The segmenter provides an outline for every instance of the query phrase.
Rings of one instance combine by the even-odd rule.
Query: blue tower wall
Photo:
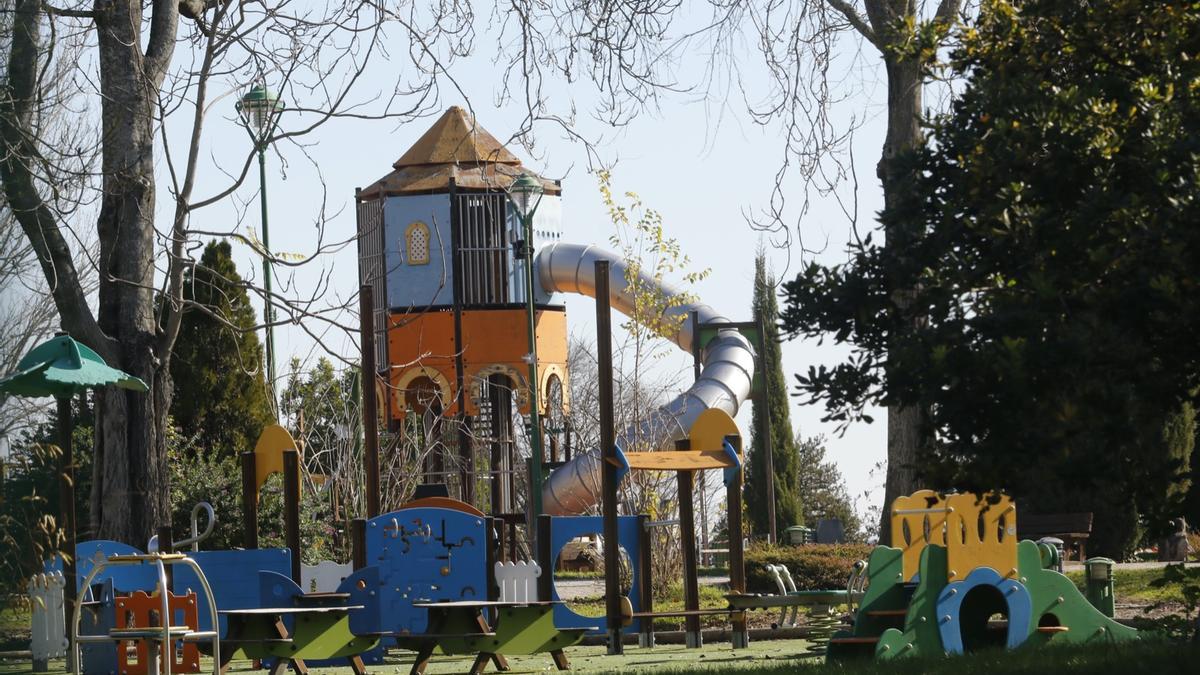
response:
[[[453,301],[451,268],[451,232],[450,197],[446,194],[387,197],[384,206],[384,239],[388,305],[392,308],[413,308],[418,310],[428,305],[450,306]],[[410,224],[416,221],[424,222],[430,230],[429,263],[411,266],[407,263],[405,234]]]
[[[453,268],[450,198],[449,194],[389,196],[384,203],[385,259],[387,279],[387,300],[390,308],[419,310],[426,306],[450,306],[453,302],[452,274]],[[535,251],[546,244],[560,241],[562,232],[562,206],[560,196],[543,196],[535,215],[533,243]],[[525,266],[514,258],[511,243],[523,236],[515,210],[510,204],[506,210],[506,233],[509,245],[506,256],[509,278],[508,303],[525,303]],[[430,258],[428,264],[408,265],[405,235],[410,224],[417,221],[425,223],[430,229]],[[538,304],[553,304],[554,298],[535,285]]]

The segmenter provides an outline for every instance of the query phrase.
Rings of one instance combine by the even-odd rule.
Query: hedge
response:
[[[854,563],[859,560],[866,559],[873,547],[863,544],[810,544],[801,546],[781,546],[757,545],[746,551],[745,558],[747,591],[757,593],[778,593],[778,587],[764,567],[768,564],[785,564],[789,569],[798,590],[813,590],[844,589]]]

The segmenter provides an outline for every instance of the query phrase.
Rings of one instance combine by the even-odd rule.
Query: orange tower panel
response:
[[[460,349],[454,339],[454,314],[449,310],[409,314],[393,313],[388,331],[389,381],[392,386],[391,411],[393,419],[401,419],[412,402],[408,397],[418,381],[427,386],[430,382],[441,391],[445,415],[459,412],[458,399],[466,400],[465,414],[474,415],[479,411],[470,394],[474,380],[494,374],[506,374],[524,395],[519,396],[519,410],[528,413],[528,365],[524,358],[528,354],[527,313],[523,308],[466,310],[462,312],[462,352],[465,386],[469,389],[467,397],[459,397],[454,390],[456,380],[455,359]],[[539,371],[539,391],[545,408],[545,383],[551,375],[558,375],[565,383],[567,358],[567,327],[565,311],[560,309],[539,309],[535,316]]]

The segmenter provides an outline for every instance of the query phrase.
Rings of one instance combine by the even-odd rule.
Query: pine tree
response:
[[[207,244],[199,264],[186,273],[184,298],[193,304],[186,310],[171,366],[171,376],[175,383],[175,393],[171,411],[175,422],[190,445],[206,453],[224,456],[252,449],[263,427],[272,421],[271,405],[262,368],[262,349],[254,329],[256,316],[231,256],[231,247],[226,240]]]
[[[806,524],[815,528],[820,519],[835,518],[840,520],[847,538],[852,541],[861,536],[862,524],[846,486],[844,478],[836,464],[826,459],[825,439],[822,435],[808,438],[797,437],[794,441],[798,455],[797,491]]]
[[[760,415],[768,413],[771,423],[772,462],[775,476],[774,491],[777,529],[781,531],[788,526],[804,524],[798,489],[798,455],[790,418],[787,387],[783,370],[778,326],[779,312],[775,291],[775,278],[767,272],[764,251],[756,253],[754,287],[752,304],[754,316],[765,326],[765,351],[760,356],[760,373],[765,373],[769,386],[769,395],[765,412],[756,402],[753,406],[752,438],[747,463],[748,479],[745,486],[745,499],[753,531],[766,534],[768,526],[766,463],[762,441],[759,437]]]

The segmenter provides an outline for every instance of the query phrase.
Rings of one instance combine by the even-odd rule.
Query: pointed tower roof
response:
[[[541,180],[547,194],[560,194],[560,188],[556,182],[543,178],[521,166],[521,161],[492,135],[476,123],[473,116],[459,106],[452,106],[394,163],[392,172],[357,193],[360,201],[388,195],[435,193],[447,191],[452,183],[461,189],[506,189],[518,175],[528,174]]]
[[[473,164],[489,162],[518,165],[522,162],[504,147],[492,134],[475,124],[474,117],[458,106],[451,106],[392,166],[397,169],[409,166],[464,163]]]

